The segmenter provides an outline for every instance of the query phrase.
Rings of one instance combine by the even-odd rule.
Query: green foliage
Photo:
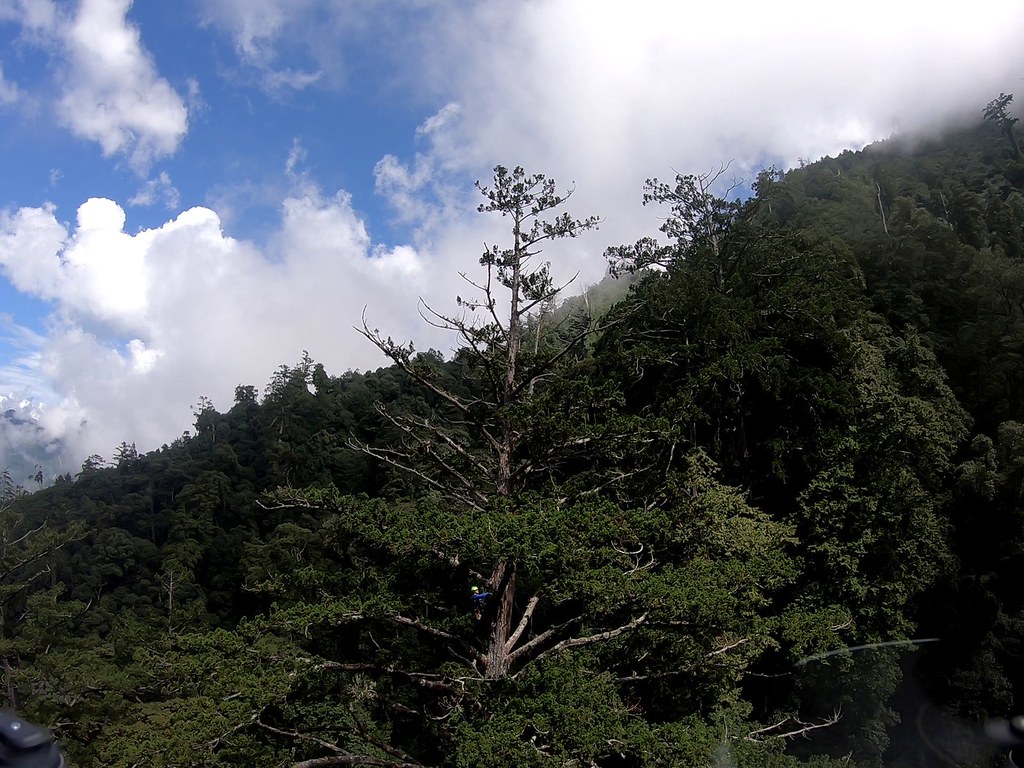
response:
[[[1014,133],[1014,125],[1019,121],[1018,117],[1010,115],[1008,111],[1009,106],[1013,99],[1013,95],[1000,93],[999,97],[990,102],[984,110],[984,116],[986,120],[994,122],[1004,133],[1017,160],[1023,160],[1024,156]]]
[[[989,104],[984,126],[912,146],[893,141],[787,172],[764,171],[747,202],[716,194],[724,172],[647,181],[642,200],[664,210],[659,232],[608,252],[614,271],[631,275],[562,304],[540,250],[598,224],[561,211],[570,196],[546,176],[498,166],[479,209],[509,223],[509,242],[486,248],[475,295],[457,301],[466,314],[432,316],[461,335],[464,345],[451,359],[362,329],[395,363],[378,371],[332,376],[308,356],[278,369],[264,391],[240,385],[227,413],[200,397],[193,431],[147,455],[122,442],[110,464],[92,455],[77,476],[28,496],[4,473],[0,487],[0,692],[32,718],[55,726],[75,765],[642,766],[881,766],[912,728],[898,725],[902,661],[896,654],[830,654],[851,645],[934,633],[945,638],[920,656],[926,692],[974,719],[1019,707],[1024,609],[1016,584],[1022,562],[1024,272],[1024,171],[1003,142],[1015,137],[1008,96]]]
[[[263,569],[250,582],[271,590],[280,600],[263,627],[291,638],[328,667],[352,674],[382,697],[402,695],[407,708],[413,702],[440,722],[425,731],[422,719],[402,719],[401,738],[393,733],[391,746],[421,756],[427,742],[443,764],[483,765],[500,758],[533,765],[551,761],[605,759],[612,754],[672,753],[653,727],[694,709],[728,707],[739,699],[742,670],[770,643],[772,597],[795,577],[793,562],[783,551],[789,531],[748,506],[740,494],[716,482],[714,465],[697,453],[670,482],[667,501],[656,509],[626,509],[598,499],[565,507],[535,494],[471,515],[435,496],[412,504],[340,497],[328,490],[278,491],[273,501],[311,512],[310,528],[282,524],[263,551],[254,548],[252,561]],[[504,683],[487,682],[483,675],[487,636],[471,605],[470,586],[497,556],[515,559],[525,624],[510,647],[510,674]],[[304,717],[281,728],[329,740]],[[382,712],[367,711],[364,727],[383,728]]]

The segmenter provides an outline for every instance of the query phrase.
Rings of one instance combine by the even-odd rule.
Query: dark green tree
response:
[[[531,399],[536,385],[573,349],[571,343],[533,355],[524,346],[528,313],[550,301],[559,293],[547,263],[536,263],[543,244],[572,237],[598,226],[598,217],[578,219],[565,212],[545,218],[563,206],[573,192],[559,194],[555,182],[541,174],[529,175],[520,166],[512,170],[497,165],[492,186],[477,185],[486,200],[477,210],[510,219],[512,240],[509,246],[489,246],[480,259],[486,275],[480,283],[461,275],[479,294],[474,298],[458,298],[459,305],[470,311],[470,318],[442,314],[426,308],[437,324],[458,334],[465,346],[466,363],[474,380],[471,394],[464,394],[438,383],[436,361],[429,356],[414,356],[412,344],[399,344],[364,325],[362,333],[414,380],[442,401],[465,426],[457,430],[449,420],[383,413],[408,439],[405,445],[386,448],[363,447],[369,454],[411,473],[471,511],[501,508],[504,514],[514,514],[514,496],[531,485],[532,477],[547,472],[550,466],[533,463],[531,453],[520,446],[520,415]],[[490,630],[485,656],[485,677],[499,680],[509,672],[518,563],[498,554],[484,585],[497,609],[490,614]],[[579,334],[580,339],[592,330],[585,327]]]
[[[1017,160],[1024,160],[1022,152],[1014,131],[1014,125],[1020,120],[1015,116],[1010,116],[1008,109],[1013,99],[1013,94],[1001,94],[989,103],[984,110],[984,116],[986,120],[994,122],[1001,130],[1009,143],[1014,155]]]
[[[66,641],[71,627],[69,619],[83,609],[81,605],[58,602],[65,587],[54,580],[55,557],[68,542],[82,535],[80,524],[62,532],[47,520],[28,521],[16,503],[26,492],[13,482],[8,471],[4,470],[0,475],[0,663],[2,667],[3,695],[8,708],[21,706],[30,687],[20,681],[20,669],[46,653],[52,643]]]
[[[287,517],[263,544],[252,544],[246,572],[248,588],[273,596],[276,605],[258,626],[297,645],[288,689],[255,710],[218,747],[223,748],[254,735],[293,750],[295,765],[592,765],[675,764],[714,751],[721,729],[744,728],[748,709],[739,698],[745,668],[773,642],[772,597],[794,578],[794,561],[784,550],[790,529],[749,505],[743,492],[718,481],[719,470],[704,452],[663,444],[661,427],[617,418],[618,395],[588,378],[583,342],[596,328],[586,317],[536,329],[551,314],[530,315],[558,292],[545,265],[536,264],[540,246],[594,227],[597,221],[556,213],[566,199],[549,179],[499,167],[480,211],[505,216],[512,225],[511,244],[484,252],[478,299],[460,299],[465,318],[433,312],[432,320],[459,333],[465,347],[450,364],[364,327],[363,331],[423,393],[408,409],[381,406],[380,412],[403,442],[381,445],[358,441],[358,448],[416,481],[407,491],[419,499],[370,500],[344,497],[331,488],[281,489],[263,502],[269,516]],[[778,754],[776,739],[758,737],[752,724],[742,750],[751,766]],[[469,588],[476,585],[490,597],[476,602]]]
[[[669,207],[669,218],[661,229],[673,238],[666,244],[650,239],[609,252],[615,263],[643,267],[656,255],[660,269],[640,282],[623,308],[624,316],[600,339],[595,360],[601,379],[618,381],[626,412],[661,432],[668,464],[698,447],[721,466],[725,481],[748,489],[762,511],[794,527],[793,553],[801,566],[786,599],[776,604],[779,648],[793,654],[788,664],[819,646],[905,637],[913,630],[912,605],[951,564],[941,493],[968,423],[933,356],[916,333],[895,336],[861,300],[861,275],[846,245],[834,237],[775,225],[759,201],[736,207],[718,237],[693,236],[686,199],[675,189],[693,185],[683,177],[673,186],[648,181],[649,201]],[[859,743],[859,755],[878,761],[885,746],[885,690],[877,688],[874,704],[847,711],[845,733],[875,734]],[[825,174],[836,195],[845,194],[838,174]],[[899,677],[895,669],[878,677],[892,688]],[[838,749],[849,751],[853,739]]]

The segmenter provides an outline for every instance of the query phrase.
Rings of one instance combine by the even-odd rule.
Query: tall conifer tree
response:
[[[432,322],[457,333],[464,345],[464,356],[477,381],[471,393],[462,393],[439,382],[433,360],[414,357],[412,345],[399,344],[364,326],[363,334],[410,376],[446,404],[467,430],[455,430],[447,419],[383,413],[407,436],[406,446],[381,449],[362,446],[369,453],[415,475],[471,510],[508,503],[529,477],[549,468],[532,465],[520,447],[521,429],[516,416],[535,393],[535,386],[572,348],[579,338],[538,354],[524,347],[524,334],[530,311],[553,300],[561,289],[554,283],[548,263],[537,263],[542,246],[598,227],[598,217],[576,218],[567,212],[558,213],[573,192],[558,194],[555,181],[541,174],[528,175],[521,166],[511,170],[497,165],[492,186],[476,185],[487,200],[477,208],[482,213],[497,213],[511,222],[511,242],[506,246],[488,246],[479,260],[485,274],[481,281],[461,275],[475,289],[476,297],[456,299],[469,315],[455,316],[427,309]],[[485,587],[497,609],[488,613],[491,626],[484,662],[486,678],[498,679],[508,672],[517,635],[511,638],[517,583],[517,563],[501,556],[493,563]],[[507,510],[514,515],[514,503]]]

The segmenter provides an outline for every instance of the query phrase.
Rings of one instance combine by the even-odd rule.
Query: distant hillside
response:
[[[933,140],[893,139],[791,171],[782,180],[766,185],[761,216],[809,232],[825,232],[841,240],[861,267],[871,305],[896,329],[914,327],[921,333],[946,369],[955,392],[983,430],[992,430],[1003,419],[1024,419],[1024,325],[1021,320],[1024,309],[1024,164],[1016,156],[997,125],[986,123]]]
[[[53,481],[50,472],[65,471],[60,469],[60,457],[63,452],[63,447],[59,441],[50,440],[31,414],[19,409],[8,407],[0,414],[0,469],[6,468],[19,483],[34,490]],[[42,483],[36,482],[41,470],[43,474]],[[0,400],[0,407],[6,405]]]

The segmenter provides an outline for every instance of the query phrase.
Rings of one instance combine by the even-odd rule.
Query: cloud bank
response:
[[[450,12],[437,27],[445,37],[424,50],[418,73],[440,97],[461,105],[458,139],[449,144],[478,167],[498,161],[527,164],[577,182],[581,196],[608,215],[616,211],[609,203],[637,195],[644,177],[705,169],[732,160],[741,174],[773,160],[788,166],[905,131],[938,129],[966,116],[977,119],[984,104],[1001,91],[1012,91],[1024,73],[1024,49],[1016,41],[1024,23],[1024,5],[1010,0],[983,0],[965,5],[870,0],[844,8],[821,2],[666,3],[647,0],[598,8],[583,0],[519,4],[476,2],[468,12]]]
[[[351,342],[365,304],[395,308],[408,300],[408,291],[427,287],[423,259],[411,248],[374,248],[346,193],[328,196],[308,186],[282,202],[280,225],[271,242],[262,248],[225,236],[216,213],[207,208],[191,208],[158,228],[127,234],[123,209],[111,200],[90,199],[79,208],[75,226],[65,227],[51,207],[25,208],[0,216],[0,267],[19,289],[58,305],[46,337],[31,339],[33,359],[22,372],[47,382],[61,400],[43,405],[22,402],[21,410],[30,411],[49,440],[63,442],[66,463],[92,453],[108,456],[122,439],[148,450],[170,440],[190,425],[189,404],[208,394],[222,408],[229,407],[236,384],[264,385],[278,364],[296,362],[304,349],[335,370],[378,364],[379,358],[370,344],[355,348]],[[405,313],[390,325],[411,334]],[[7,387],[19,382],[8,377]]]
[[[425,115],[409,150],[396,149],[378,159],[373,181],[410,245],[374,243],[359,211],[366,205],[343,191],[326,193],[298,167],[305,163],[302,143],[292,145],[275,231],[262,243],[225,236],[220,219],[231,211],[192,207],[156,228],[130,233],[124,205],[176,204],[170,175],[158,174],[126,202],[92,199],[81,204],[74,225],[63,224],[53,206],[23,207],[0,214],[0,268],[19,291],[53,302],[47,334],[33,339],[19,371],[0,371],[0,392],[13,391],[18,412],[35,413],[48,441],[78,462],[89,453],[109,454],[122,439],[147,450],[172,439],[190,424],[189,405],[205,394],[226,409],[236,384],[263,384],[278,365],[296,361],[304,348],[334,372],[379,364],[375,351],[350,330],[368,304],[370,322],[396,337],[448,349],[447,339],[427,334],[415,311],[417,295],[443,309],[461,288],[456,271],[472,270],[482,245],[504,236],[500,224],[478,217],[472,183],[497,163],[522,165],[575,185],[572,212],[604,216],[602,231],[558,251],[560,275],[582,270],[584,281],[601,277],[603,247],[656,231],[658,213],[638,204],[644,178],[710,169],[731,160],[737,173],[749,176],[763,164],[811,159],[904,131],[936,131],[958,120],[979,118],[984,104],[1001,91],[1011,92],[1024,74],[1024,5],[1017,0],[982,0],[969,4],[867,0],[844,11],[822,2],[687,4],[640,0],[624,5],[558,0],[540,2],[397,0],[392,4],[279,0],[228,0],[204,6],[204,23],[230,36],[238,67],[258,73],[264,88],[302,93],[347,82],[356,52],[373,49],[379,77]],[[67,64],[59,110],[70,130],[129,163],[144,179],[152,163],[177,151],[189,125],[182,97],[160,75],[127,16],[129,0],[86,0],[66,19],[44,0],[32,5],[0,0],[0,19],[19,14],[27,28],[54,30]],[[48,401],[24,397],[30,382]]]

